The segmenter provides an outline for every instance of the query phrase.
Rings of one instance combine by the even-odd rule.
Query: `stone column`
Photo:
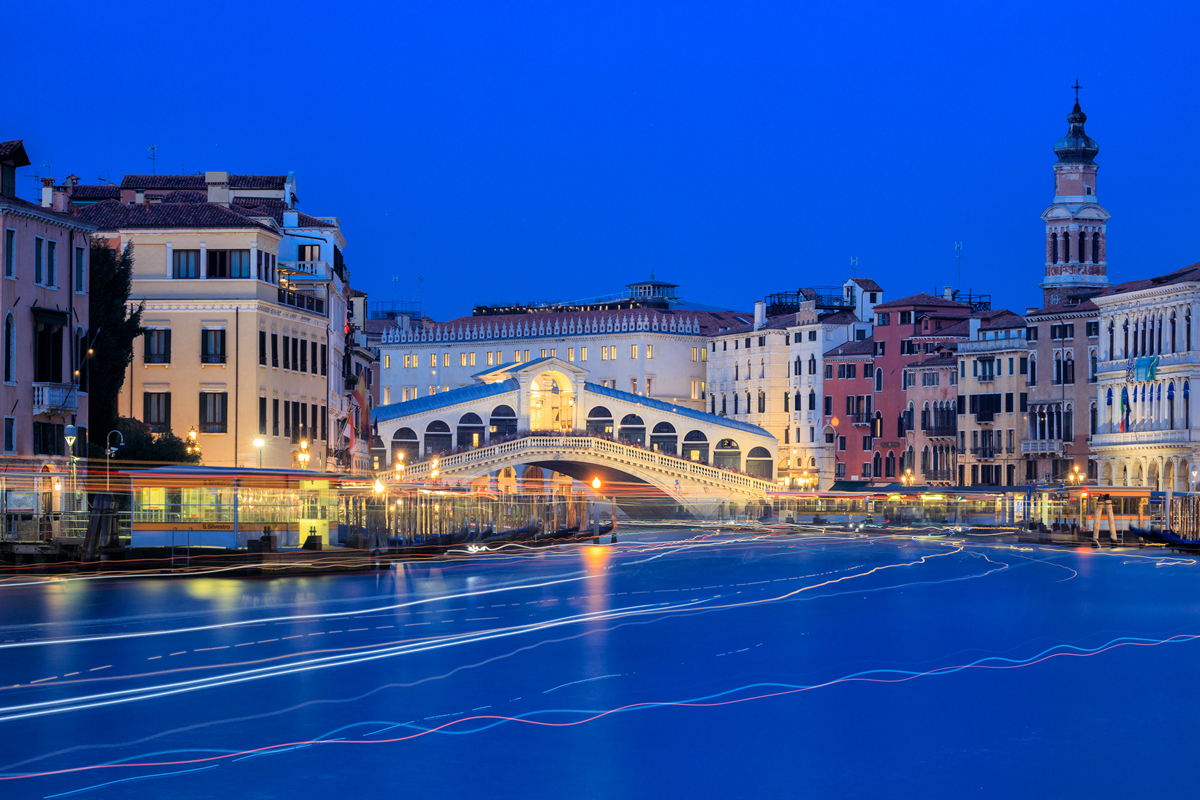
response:
[[[207,269],[206,246],[206,242],[201,242],[199,256],[200,261],[199,266],[199,274],[200,278],[207,278]]]

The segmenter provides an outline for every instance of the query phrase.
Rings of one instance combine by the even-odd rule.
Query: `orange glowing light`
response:
[[[599,490],[601,487],[601,480],[596,476],[591,483],[593,489]]]

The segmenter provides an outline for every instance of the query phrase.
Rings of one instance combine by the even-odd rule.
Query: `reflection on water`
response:
[[[0,626],[0,732],[6,740],[0,782],[5,797],[47,796],[97,787],[93,796],[152,789],[183,797],[292,795],[300,797],[404,791],[435,796],[795,796],[799,787],[814,796],[1005,796],[1056,773],[1061,759],[1105,751],[1119,731],[1138,730],[1156,744],[1155,789],[1190,787],[1185,747],[1199,702],[1162,681],[1136,681],[1136,675],[1189,675],[1200,645],[1194,607],[1200,572],[1194,560],[1141,551],[1058,550],[933,539],[631,529],[616,544],[508,549],[427,564],[406,563],[372,574],[276,579],[167,579],[63,580],[40,586],[0,585],[6,613]],[[1109,794],[1146,777],[1132,760],[1089,758],[1090,769],[1076,778],[1070,793]]]

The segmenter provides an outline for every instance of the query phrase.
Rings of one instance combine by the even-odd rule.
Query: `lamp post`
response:
[[[310,458],[308,451],[308,443],[306,439],[302,439],[300,443],[301,451],[298,456],[298,460],[300,464],[301,469],[306,469]]]
[[[123,446],[123,434],[118,430],[111,430],[106,438],[106,492],[110,492],[111,457],[116,454],[118,447]],[[113,446],[111,442],[111,437],[114,433],[118,435],[119,441],[117,445]],[[189,453],[191,452],[189,447]]]
[[[74,505],[76,488],[75,473],[75,464],[76,458],[74,452],[74,446],[77,436],[76,437],[77,430],[75,425],[68,425],[64,430],[64,436],[68,449],[71,471],[71,483],[72,505]]]
[[[190,455],[195,455],[199,456],[201,453],[201,447],[197,439],[197,431],[193,425],[188,432],[188,443],[185,451]]]
[[[266,442],[261,438],[256,438],[253,440],[253,444],[256,448],[258,452],[258,466],[260,470],[262,467],[262,449]]]

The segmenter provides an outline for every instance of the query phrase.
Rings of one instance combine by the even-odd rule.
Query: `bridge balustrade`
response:
[[[648,466],[702,480],[735,485],[756,492],[774,491],[775,486],[772,482],[742,473],[723,470],[709,465],[690,461],[675,456],[625,445],[610,440],[588,437],[559,437],[534,435],[438,458],[438,472],[445,473],[467,465],[496,459],[503,456],[535,451],[543,453],[548,450],[575,452],[597,452],[631,463]],[[412,479],[428,477],[433,469],[432,459],[407,466],[402,476]]]

